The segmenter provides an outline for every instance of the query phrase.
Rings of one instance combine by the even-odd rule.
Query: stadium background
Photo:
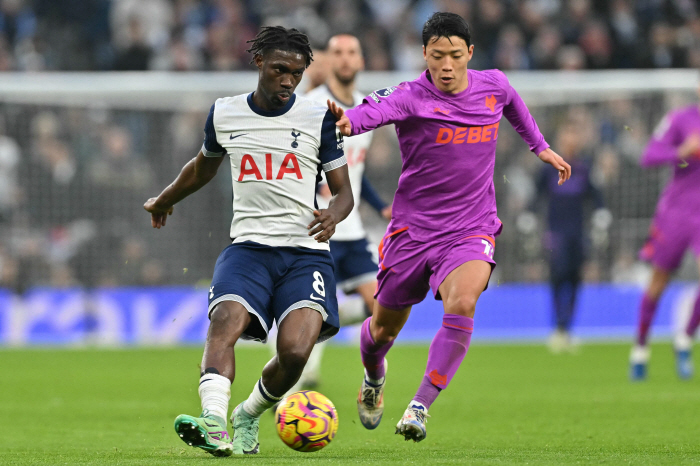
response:
[[[471,23],[476,50],[472,68],[502,68],[529,105],[544,135],[556,150],[564,124],[579,129],[573,136],[576,151],[586,160],[612,214],[612,225],[587,224],[589,258],[584,269],[585,287],[574,332],[584,336],[630,337],[641,288],[649,271],[635,259],[668,173],[665,169],[642,170],[637,160],[656,123],[668,109],[694,100],[700,56],[700,20],[696,3],[685,1],[604,1],[580,0],[377,1],[97,0],[2,0],[0,8],[0,146],[0,343],[14,345],[31,343],[152,344],[201,342],[206,326],[205,293],[216,256],[227,243],[231,211],[230,175],[225,168],[211,185],[179,205],[165,230],[152,230],[141,204],[164,187],[200,148],[205,114],[215,97],[253,90],[255,80],[244,43],[264,24],[281,24],[305,30],[318,50],[332,33],[350,32],[362,39],[368,72],[362,74],[358,87],[366,92],[412,78],[424,67],[420,51],[420,27],[429,13],[438,10],[459,12]],[[500,133],[495,179],[500,217],[506,226],[495,248],[498,267],[479,310],[480,330],[475,338],[540,338],[550,331],[550,303],[546,289],[548,245],[544,233],[544,207],[535,203],[534,178],[542,167],[506,123]],[[378,130],[368,158],[367,175],[385,200],[391,201],[401,165],[392,129]],[[664,298],[655,333],[667,334],[690,306],[697,271],[689,257],[677,277],[681,280]],[[429,298],[412,318],[405,339],[426,340],[439,324],[439,306]],[[362,212],[371,238],[378,241],[387,225],[363,205]],[[351,331],[338,340],[352,340]]]

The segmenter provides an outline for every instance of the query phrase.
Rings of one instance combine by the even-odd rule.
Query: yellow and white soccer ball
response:
[[[291,394],[281,401],[276,409],[275,418],[278,435],[285,444],[296,451],[305,452],[312,452],[320,450],[329,444],[336,435],[338,426],[338,418],[336,410],[332,402],[325,396],[315,391],[302,391]]]

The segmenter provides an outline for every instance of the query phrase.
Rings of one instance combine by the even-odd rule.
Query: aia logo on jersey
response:
[[[491,113],[495,111],[496,98],[492,95],[489,97],[488,95],[485,99],[485,106],[490,109]]]
[[[282,180],[286,174],[294,174],[297,179],[303,179],[297,158],[294,153],[287,153],[278,170],[274,179]],[[240,173],[238,179],[239,182],[243,181],[246,176],[250,175],[254,176],[256,180],[262,180],[263,178],[258,164],[253,156],[249,154],[245,154],[241,160]],[[265,155],[264,165],[265,169],[265,180],[273,180],[273,171],[272,154],[269,153]],[[246,181],[252,181],[249,177]],[[262,166],[262,161],[259,162]]]
[[[439,129],[435,142],[439,144],[446,144],[450,143],[457,144],[461,144],[466,143],[470,144],[474,143],[495,141],[497,137],[499,122],[490,125],[467,127],[458,127],[454,129],[444,127]]]
[[[295,132],[295,130],[293,128],[291,134],[293,138],[294,136],[294,140],[291,144],[292,149],[293,148],[297,148],[299,144],[298,145],[297,139],[301,134],[301,132]]]

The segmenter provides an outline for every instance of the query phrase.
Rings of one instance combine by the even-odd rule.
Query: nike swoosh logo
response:
[[[318,422],[312,419],[300,417],[296,415],[292,414],[290,415],[300,421],[304,421],[309,423],[309,430],[313,429],[316,427],[317,423]]]
[[[247,133],[243,133],[245,134],[240,134],[235,136],[234,137],[232,133],[230,136],[230,140],[243,136],[249,134]]]
[[[434,110],[435,113],[440,112],[438,113],[443,113],[445,115],[449,115],[450,111],[448,110],[443,110],[437,107]]]
[[[312,294],[311,293],[310,298],[313,300],[322,301],[326,301],[322,298],[318,297],[316,297]]]

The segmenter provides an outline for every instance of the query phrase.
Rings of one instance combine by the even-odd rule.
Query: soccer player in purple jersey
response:
[[[467,352],[474,324],[475,305],[493,270],[494,239],[503,228],[497,216],[493,178],[499,123],[503,114],[538,157],[558,170],[560,185],[570,177],[571,167],[548,146],[524,103],[500,70],[481,71],[467,70],[473,51],[469,28],[464,19],[453,13],[436,13],[425,23],[422,34],[424,55],[428,68],[418,79],[371,93],[362,104],[345,112],[329,100],[328,105],[339,120],[336,124],[344,135],[356,135],[389,124],[395,124],[402,157],[402,172],[394,199],[392,220],[379,247],[380,265],[373,315],[363,323],[361,335],[361,352],[365,373],[358,399],[358,409],[362,424],[369,429],[375,429],[381,421],[386,368],[385,356],[408,318],[412,305],[422,302],[430,288],[443,303],[445,311],[442,325],[431,343],[425,375],[416,394],[396,427],[396,433],[418,442],[426,436],[425,422],[429,408],[440,392],[448,386]]]
[[[631,352],[630,361],[630,376],[633,381],[646,379],[650,351],[647,344],[648,334],[659,300],[673,273],[679,266],[687,249],[691,249],[700,265],[700,106],[697,104],[672,111],[665,116],[655,131],[644,152],[641,163],[646,167],[669,164],[674,167],[673,176],[660,197],[652,223],[648,240],[640,252],[640,258],[651,263],[654,271],[641,301],[636,343]],[[700,322],[700,295],[694,303],[692,315],[684,330],[675,336],[674,343],[678,376],[684,380],[693,376],[693,366],[691,356],[692,341]]]

